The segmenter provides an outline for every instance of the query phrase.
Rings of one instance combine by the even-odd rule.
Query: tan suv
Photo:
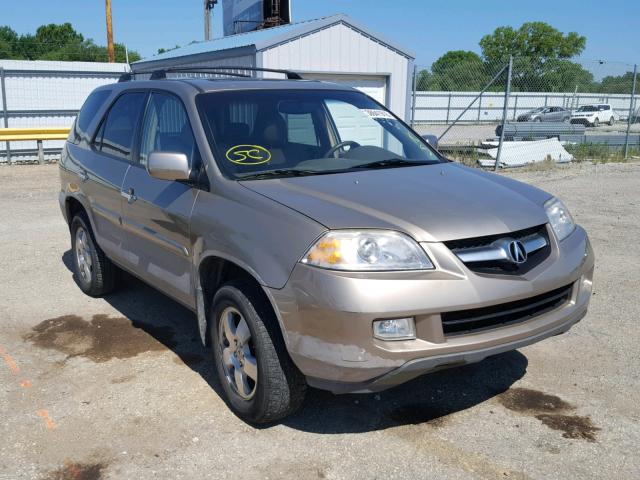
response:
[[[396,116],[365,94],[339,85],[303,80],[291,72],[286,80],[192,78],[181,68],[182,79],[165,78],[173,71],[155,71],[149,80],[124,81],[95,89],[83,106],[62,155],[60,205],[70,227],[76,279],[81,289],[91,296],[105,295],[117,286],[119,269],[127,270],[196,312],[203,343],[212,346],[213,358],[230,408],[248,422],[267,422],[284,417],[301,404],[307,385],[338,393],[379,391],[431,371],[477,361],[566,331],[586,314],[591,293],[594,258],[585,230],[575,225],[563,202],[532,186],[448,161]],[[213,69],[222,76],[239,74]]]

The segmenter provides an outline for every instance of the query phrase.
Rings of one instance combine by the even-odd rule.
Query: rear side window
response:
[[[111,155],[125,159],[131,160],[131,155],[134,137],[140,116],[144,106],[144,101],[146,97],[146,93],[142,92],[134,92],[121,95],[112,106],[107,115],[94,141],[95,148]]]
[[[146,111],[143,125],[140,152],[140,163],[146,166],[149,153],[156,151],[185,153],[189,161],[193,167],[197,156],[195,140],[185,109],[181,101],[173,95],[153,92],[151,96]]]
[[[83,105],[74,124],[73,137],[74,144],[83,139],[87,139],[87,130],[98,111],[100,109],[111,93],[111,90],[98,90],[100,91],[95,91],[88,96]]]

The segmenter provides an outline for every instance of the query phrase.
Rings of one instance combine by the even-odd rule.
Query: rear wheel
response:
[[[540,117],[535,117],[533,121],[536,122],[542,122],[542,118]]]
[[[220,288],[214,297],[210,322],[210,336],[216,368],[228,405],[242,419],[251,423],[267,423],[286,417],[298,409],[304,398],[306,387],[304,377],[289,358],[278,324],[272,309],[257,286],[245,281],[236,281],[227,284]]]
[[[615,121],[614,117],[612,116],[609,121],[609,125],[612,126],[614,125]]]
[[[74,272],[78,285],[85,294],[95,297],[103,296],[116,288],[119,272],[118,268],[110,261],[96,243],[88,219],[85,214],[79,213],[73,219],[70,226]]]

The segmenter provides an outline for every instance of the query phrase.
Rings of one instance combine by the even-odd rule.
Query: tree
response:
[[[457,50],[448,52],[433,63],[431,70],[433,74],[433,83],[436,88],[440,90],[473,91],[481,90],[485,86],[489,79],[487,77],[484,63],[480,56],[473,52]]]
[[[629,71],[624,74],[619,76],[607,76],[602,79],[600,86],[599,91],[605,93],[612,93],[631,94],[633,85],[633,71]],[[636,85],[636,90],[637,92],[640,86]]]
[[[0,58],[22,59],[29,60],[50,60],[73,61],[103,62],[109,60],[106,47],[97,45],[90,39],[85,39],[83,35],[77,32],[69,22],[60,25],[52,24],[40,26],[36,31],[35,35],[31,34],[19,35],[9,27],[0,27]],[[116,62],[126,62],[126,56],[124,44],[114,44]],[[140,60],[140,55],[134,51],[129,51],[129,62]]]
[[[12,59],[16,57],[16,50],[19,41],[19,37],[17,33],[8,26],[0,26],[0,58]]]
[[[512,81],[514,90],[527,91],[565,91],[574,89],[576,85],[592,90],[593,76],[581,66],[568,60],[584,51],[587,39],[575,32],[565,34],[543,22],[531,22],[523,24],[518,30],[511,27],[499,27],[492,34],[484,36],[479,42],[485,62],[490,65],[505,65],[510,55],[514,57],[514,65]]]
[[[545,22],[529,22],[523,24],[517,31],[510,26],[497,28],[492,34],[484,36],[480,41],[483,57],[486,61],[505,63],[510,55],[529,58],[536,63],[541,63],[550,59],[568,59],[578,55],[583,51],[586,45],[586,38],[575,32],[571,32],[566,35]]]

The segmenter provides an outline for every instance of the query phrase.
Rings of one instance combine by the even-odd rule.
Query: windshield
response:
[[[237,179],[259,178],[269,176],[308,175],[341,172],[365,168],[387,168],[438,163],[442,161],[438,154],[421,138],[383,107],[360,92],[333,90],[273,90],[248,90],[210,93],[200,95],[197,100],[201,118],[209,130],[211,147],[215,157],[225,173]]]
[[[597,107],[593,106],[580,106],[577,111],[580,112],[587,112],[596,111],[598,110]]]

